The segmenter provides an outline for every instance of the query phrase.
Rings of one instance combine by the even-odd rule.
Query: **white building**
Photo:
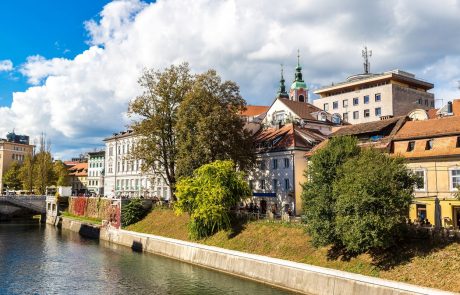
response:
[[[105,151],[99,151],[95,152],[88,152],[88,181],[87,183],[88,191],[90,194],[104,195],[104,190],[103,192],[104,184],[104,178],[105,156]]]
[[[105,151],[105,166],[104,189],[104,195],[111,197],[156,197],[168,200],[170,199],[170,192],[169,188],[161,174],[147,173],[142,172],[142,160],[133,159],[131,153],[136,143],[138,138],[131,129],[123,132],[116,133],[112,136],[103,140],[106,146]]]
[[[362,123],[380,120],[381,118],[405,115],[415,109],[426,109],[434,108],[435,104],[434,94],[427,91],[433,88],[433,84],[416,78],[413,74],[399,70],[394,70],[378,74],[360,74],[349,77],[346,81],[326,86],[313,92],[321,97],[312,102],[315,106],[325,111],[340,117],[345,121],[353,124]]]

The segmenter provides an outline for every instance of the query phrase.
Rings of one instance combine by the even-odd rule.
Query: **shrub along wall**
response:
[[[111,207],[112,201],[111,199],[94,197],[69,197],[69,206],[68,210],[70,214],[81,216],[100,219],[109,220],[112,209]]]

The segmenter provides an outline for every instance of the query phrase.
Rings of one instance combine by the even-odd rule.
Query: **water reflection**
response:
[[[285,291],[173,260],[159,256],[137,253],[128,248],[108,243],[85,239],[75,233],[67,231],[59,231],[50,226],[0,224],[0,294],[187,294],[286,294]]]

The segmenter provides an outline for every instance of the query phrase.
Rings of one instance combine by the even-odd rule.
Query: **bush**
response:
[[[141,199],[137,198],[136,199],[132,199],[129,203],[123,206],[122,205],[121,220],[122,226],[127,226],[131,224],[135,223],[139,221],[145,217],[149,210],[146,209],[143,205],[143,203]]]
[[[250,189],[244,178],[244,174],[240,171],[236,171],[233,161],[216,161],[212,163],[204,165],[194,171],[193,177],[182,178],[178,183],[176,187],[177,202],[175,204],[175,211],[179,214],[185,212],[189,213],[191,219],[189,225],[189,232],[192,239],[199,239],[211,235],[217,231],[230,228],[230,208],[236,205],[241,199],[250,196]]]

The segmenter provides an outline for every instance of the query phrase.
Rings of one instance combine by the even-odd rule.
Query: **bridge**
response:
[[[13,217],[22,217],[31,216],[39,214],[46,214],[46,196],[0,196],[0,219],[9,219]]]

